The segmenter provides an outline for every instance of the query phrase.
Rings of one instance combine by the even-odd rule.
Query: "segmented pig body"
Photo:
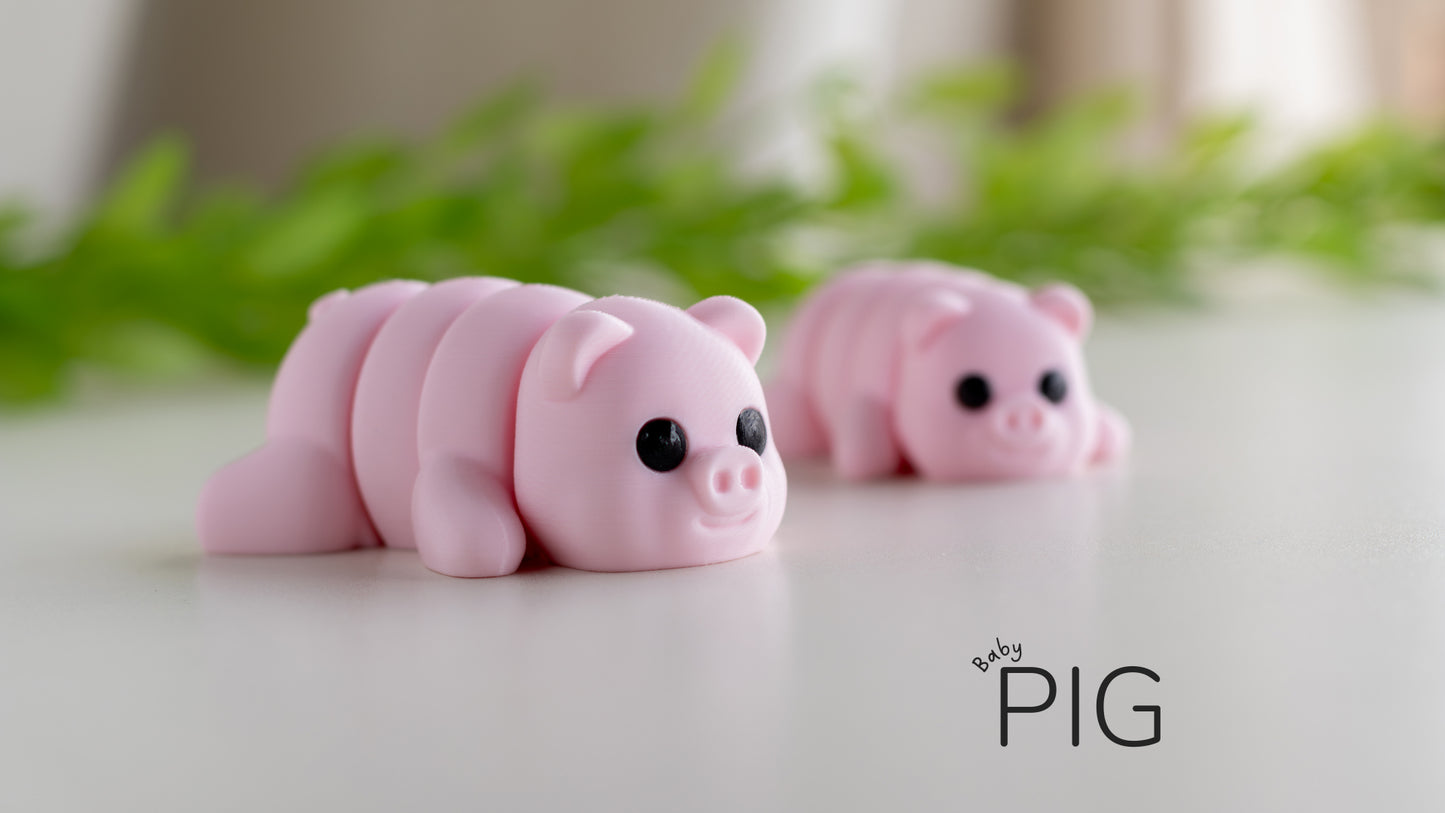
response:
[[[829,456],[840,475],[856,479],[883,476],[912,468],[935,479],[986,479],[1066,474],[1120,455],[1127,442],[1127,424],[1092,398],[1081,349],[1093,313],[1086,298],[1070,286],[1050,285],[1033,291],[975,271],[931,263],[876,263],[841,273],[810,296],[798,310],[784,340],[777,376],[768,389],[785,457]]]
[[[428,567],[455,576],[501,575],[517,568],[530,533],[557,562],[590,569],[626,570],[699,564],[744,555],[760,547],[780,519],[786,484],[776,450],[738,448],[734,402],[746,402],[764,421],[765,407],[745,345],[762,342],[762,321],[748,305],[729,298],[706,300],[688,311],[629,297],[592,298],[563,288],[492,278],[461,278],[433,285],[398,280],[318,299],[276,377],[268,415],[266,445],[217,473],[203,494],[199,522],[203,546],[217,553],[309,553],[376,545],[419,549]],[[693,426],[691,447],[669,480],[638,461],[638,429],[661,410]],[[669,507],[647,519],[601,516],[629,512],[629,501],[644,513],[654,501]],[[727,384],[715,394],[687,379],[700,376]],[[687,546],[693,526],[717,531]],[[675,517],[678,528],[660,529],[657,514]]]

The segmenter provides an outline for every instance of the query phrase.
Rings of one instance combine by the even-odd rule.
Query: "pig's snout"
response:
[[[721,518],[740,517],[755,510],[761,504],[763,473],[761,459],[752,450],[742,446],[734,446],[707,450],[697,455],[689,467],[693,488],[702,507],[710,515]]]
[[[1037,398],[1021,396],[1000,404],[994,417],[993,432],[1000,441],[1009,446],[1022,449],[1038,446],[1050,440],[1057,430],[1057,420]]]

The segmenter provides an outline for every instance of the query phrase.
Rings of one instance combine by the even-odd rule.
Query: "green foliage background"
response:
[[[1199,123],[1165,156],[1138,167],[1116,161],[1118,135],[1132,118],[1127,92],[1096,93],[1022,126],[1009,122],[1017,84],[1014,72],[1001,65],[944,72],[922,79],[892,109],[862,113],[852,86],[840,76],[821,81],[813,102],[829,172],[821,186],[737,172],[713,134],[742,62],[739,50],[725,47],[706,63],[677,103],[652,108],[586,109],[554,102],[530,84],[513,87],[483,101],[424,144],[377,141],[336,145],[308,161],[276,195],[194,181],[184,140],[162,137],[135,157],[73,229],[56,239],[37,238],[35,218],[17,205],[0,211],[0,406],[61,395],[81,368],[133,375],[192,370],[218,357],[263,368],[276,363],[303,322],[307,303],[326,291],[393,277],[436,279],[479,272],[571,286],[599,294],[649,273],[685,295],[733,294],[759,303],[787,302],[843,263],[878,256],[937,257],[1026,282],[1069,279],[1104,303],[1189,299],[1202,269],[1232,257],[1284,252],[1306,257],[1323,273],[1363,282],[1420,280],[1423,274],[1389,237],[1396,228],[1445,220],[1445,142],[1382,123],[1262,175],[1247,169],[1249,123],[1241,119]],[[926,129],[952,153],[946,200],[923,205],[905,187],[903,169],[883,145],[899,123]]]

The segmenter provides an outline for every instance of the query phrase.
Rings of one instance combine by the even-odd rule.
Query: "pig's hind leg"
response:
[[[375,541],[356,483],[350,445],[350,419],[357,377],[370,343],[385,320],[403,301],[424,287],[421,283],[387,282],[349,293],[340,290],[320,299],[311,307],[309,324],[296,339],[283,362],[273,386],[267,424],[267,440],[262,447],[219,470],[205,485],[196,520],[202,544],[208,552],[226,554],[294,554],[330,552],[354,548]]]

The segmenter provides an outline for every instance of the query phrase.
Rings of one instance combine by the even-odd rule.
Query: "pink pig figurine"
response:
[[[1124,456],[1131,440],[1127,424],[1117,413],[1096,401],[1091,393],[1080,347],[1091,326],[1092,308],[1086,297],[1070,285],[1050,284],[1032,291],[977,272],[929,262],[881,262],[842,273],[816,291],[798,311],[782,349],[779,374],[768,390],[781,451],[788,458],[828,454],[841,477],[858,480],[892,475],[910,467],[925,477],[938,480],[979,480],[1067,475]]]
[[[201,542],[208,553],[291,554],[331,552],[379,544],[418,550],[426,567],[454,577],[491,577],[515,572],[531,537],[559,565],[598,571],[632,571],[702,565],[750,555],[765,546],[781,522],[787,491],[784,468],[769,435],[767,410],[754,365],[764,345],[765,323],[754,308],[732,297],[707,298],[686,311],[648,300],[618,296],[594,300],[573,290],[493,278],[460,278],[433,285],[398,280],[326,295],[312,306],[309,321],[282,363],[271,394],[265,446],[217,471],[203,491],[197,515]]]

